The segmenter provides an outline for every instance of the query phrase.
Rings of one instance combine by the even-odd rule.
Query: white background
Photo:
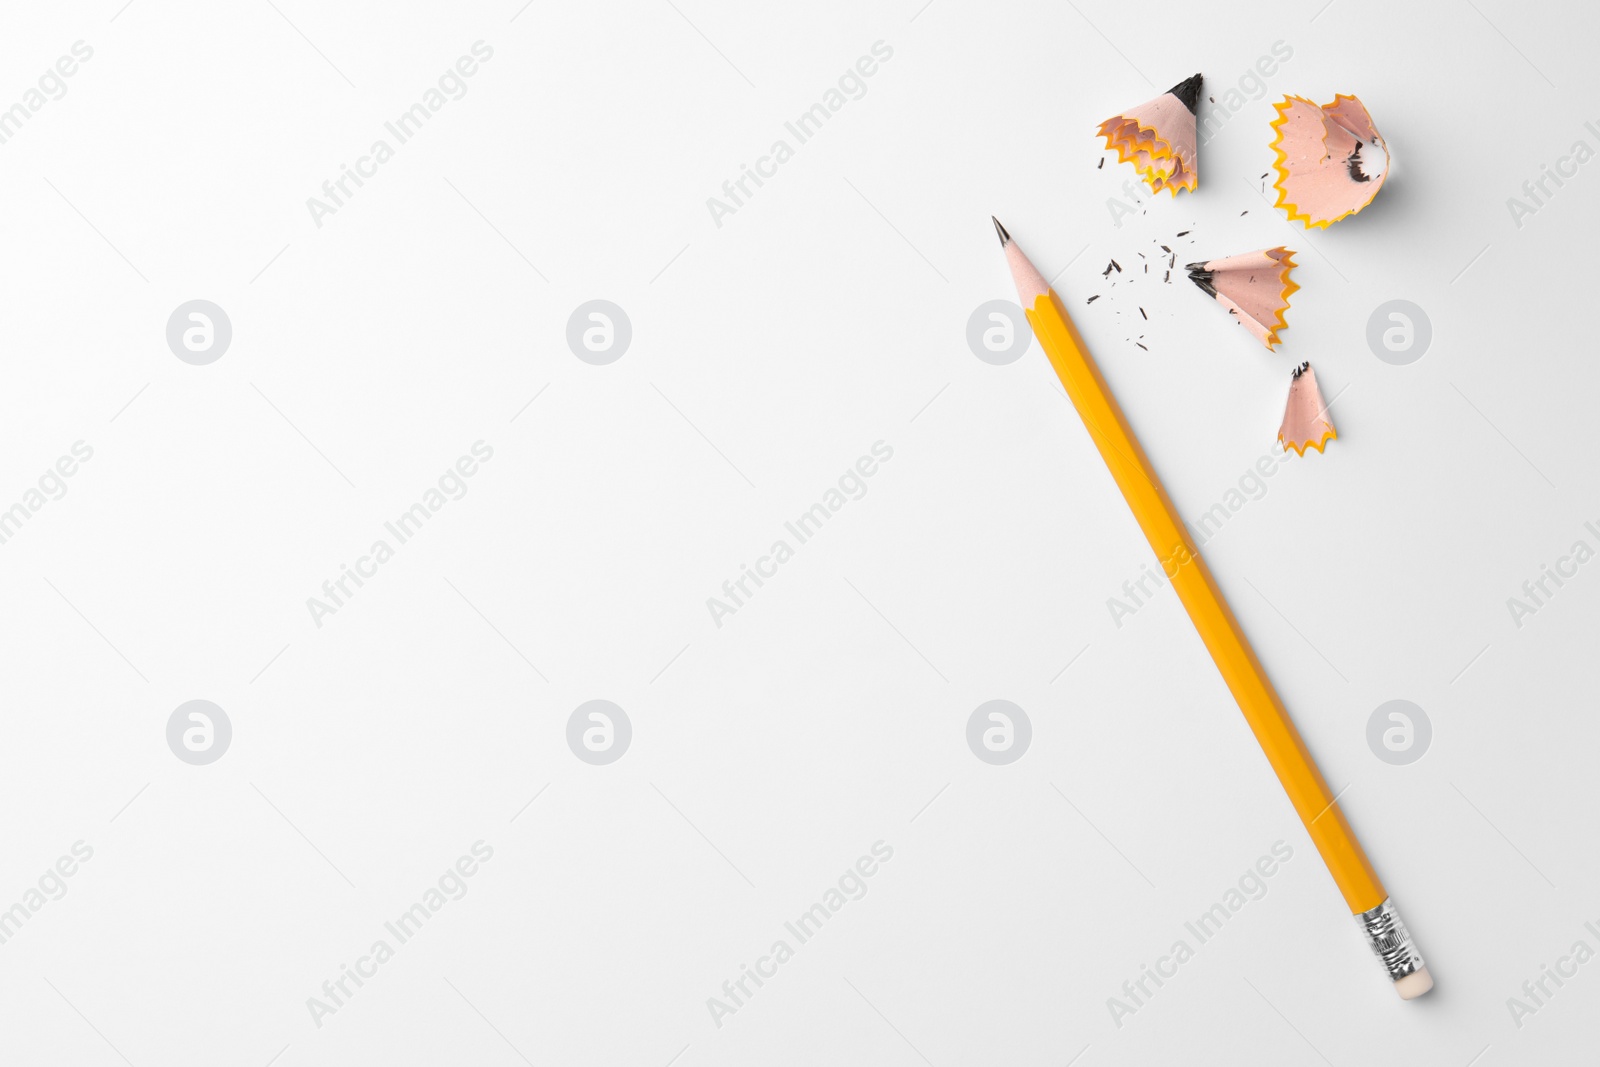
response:
[[[1588,964],[1518,1029],[1505,1004],[1598,921],[1593,656],[1600,564],[1590,563],[1519,629],[1505,602],[1600,520],[1593,456],[1596,161],[1516,227],[1505,202],[1581,138],[1598,150],[1593,9],[1576,3],[1009,3],[746,4],[717,0],[568,5],[73,0],[8,8],[0,38],[0,107],[10,107],[79,39],[95,54],[0,150],[0,506],[10,507],[79,439],[95,454],[0,550],[5,741],[0,751],[0,909],[14,904],[79,839],[95,854],[0,950],[0,1059],[9,1064],[703,1064],[1566,1063],[1592,1055],[1600,963]],[[1315,364],[1340,433],[1324,454],[1289,459],[1204,551],[1427,957],[1438,988],[1409,1005],[1392,994],[1170,590],[1115,626],[1105,604],[1152,556],[1038,349],[1002,368],[975,359],[964,335],[973,308],[1012,293],[988,217],[997,213],[1065,297],[1184,516],[1196,520],[1273,446],[1292,364]],[[1274,99],[1358,92],[1395,153],[1395,174],[1366,213],[1308,236],[1261,195]],[[1107,205],[1133,170],[1101,159],[1095,124],[1200,69],[1217,100],[1281,40],[1294,53],[1203,149],[1200,188],[1114,225]],[[1285,346],[1267,354],[1188,283],[1100,278],[1181,231],[1179,263],[1284,243],[1300,252]],[[479,439],[495,458],[338,613],[315,626],[305,605]],[[494,858],[336,1014],[314,1025],[307,1002],[480,838]],[[881,439],[894,458],[735,615],[714,626],[705,603]],[[319,229],[305,206],[479,39],[495,52],[454,100]],[[894,858],[736,1014],[715,1025],[706,1004],[879,839]],[[1137,1013],[1114,1024],[1108,1002],[1280,839],[1295,857]],[[881,39],[894,57],[735,214],[715,225],[705,205]],[[1034,740],[1019,763],[989,767],[966,747],[967,716],[994,697],[1025,708]],[[598,697],[627,709],[633,746],[609,767],[583,764],[564,741],[571,710]],[[600,297],[627,309],[633,345],[609,367],[580,362],[564,341],[572,309]],[[223,306],[235,333],[223,359],[191,367],[166,347],[167,316],[195,297]],[[219,762],[190,767],[166,747],[168,715],[197,697],[227,710],[234,740]],[[1412,366],[1380,363],[1364,339],[1372,310],[1399,297],[1426,309],[1434,341]],[[1367,717],[1396,697],[1424,708],[1435,734],[1423,760],[1390,767],[1367,748]]]

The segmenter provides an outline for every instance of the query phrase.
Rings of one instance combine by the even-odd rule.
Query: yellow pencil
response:
[[[995,224],[1023,307],[1037,337],[1196,628],[1334,880],[1401,997],[1410,1000],[1428,991],[1434,985],[1428,969],[1283,705],[1057,295],[997,220]]]

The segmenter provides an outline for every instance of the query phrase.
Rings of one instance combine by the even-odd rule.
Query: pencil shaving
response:
[[[1292,95],[1275,105],[1278,115],[1273,122],[1277,205],[1286,209],[1290,221],[1298,221],[1309,228],[1324,228],[1365,208],[1376,196],[1389,171],[1390,159],[1388,148],[1361,101],[1353,95],[1338,94],[1332,103],[1319,107],[1312,101]]]
[[[1131,162],[1153,192],[1167,191],[1175,197],[1179,188],[1194,192],[1198,182],[1197,166],[1196,103],[1203,77],[1197,73],[1158,97],[1132,108],[1101,123],[1097,131],[1105,140],[1107,148],[1116,152],[1120,162]]]
[[[1289,277],[1294,264],[1292,250],[1278,247],[1188,265],[1189,276],[1201,290],[1214,297],[1238,322],[1269,349],[1280,343],[1277,332],[1288,327],[1284,315],[1289,305],[1289,297],[1300,287]]]
[[[1302,457],[1307,448],[1313,448],[1321,454],[1328,440],[1336,439],[1337,435],[1309,363],[1303,363],[1294,371],[1285,412],[1278,436],[1285,452],[1292,450]]]

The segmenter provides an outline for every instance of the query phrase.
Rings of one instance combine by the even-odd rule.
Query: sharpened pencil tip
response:
[[[996,217],[991,216],[1002,247],[1006,246],[1011,240],[1009,234]]]
[[[1205,268],[1205,263],[1194,263],[1187,265],[1188,277],[1203,291],[1214,298],[1217,294],[1214,284],[1214,274]]]

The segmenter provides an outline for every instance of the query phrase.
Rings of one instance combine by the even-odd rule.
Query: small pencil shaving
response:
[[[1298,221],[1309,228],[1324,228],[1365,208],[1378,194],[1390,168],[1389,150],[1360,100],[1352,95],[1338,94],[1332,103],[1320,107],[1313,102],[1291,94],[1275,105],[1278,115],[1272,123],[1274,134],[1276,206],[1285,208],[1291,221]]]
[[[1198,181],[1197,164],[1196,104],[1203,76],[1197,73],[1158,97],[1132,108],[1101,123],[1097,131],[1105,139],[1107,148],[1116,152],[1120,162],[1131,162],[1153,192],[1167,191],[1175,197],[1179,188],[1194,192]]]
[[[1313,372],[1308,362],[1294,369],[1284,417],[1277,437],[1285,452],[1292,450],[1302,457],[1307,448],[1313,448],[1321,454],[1327,441],[1338,438]]]
[[[1289,296],[1300,288],[1289,276],[1295,264],[1292,251],[1280,246],[1273,248],[1187,265],[1189,276],[1201,290],[1215,298],[1244,327],[1270,350],[1280,342],[1278,331],[1288,327],[1283,315],[1289,304]]]

